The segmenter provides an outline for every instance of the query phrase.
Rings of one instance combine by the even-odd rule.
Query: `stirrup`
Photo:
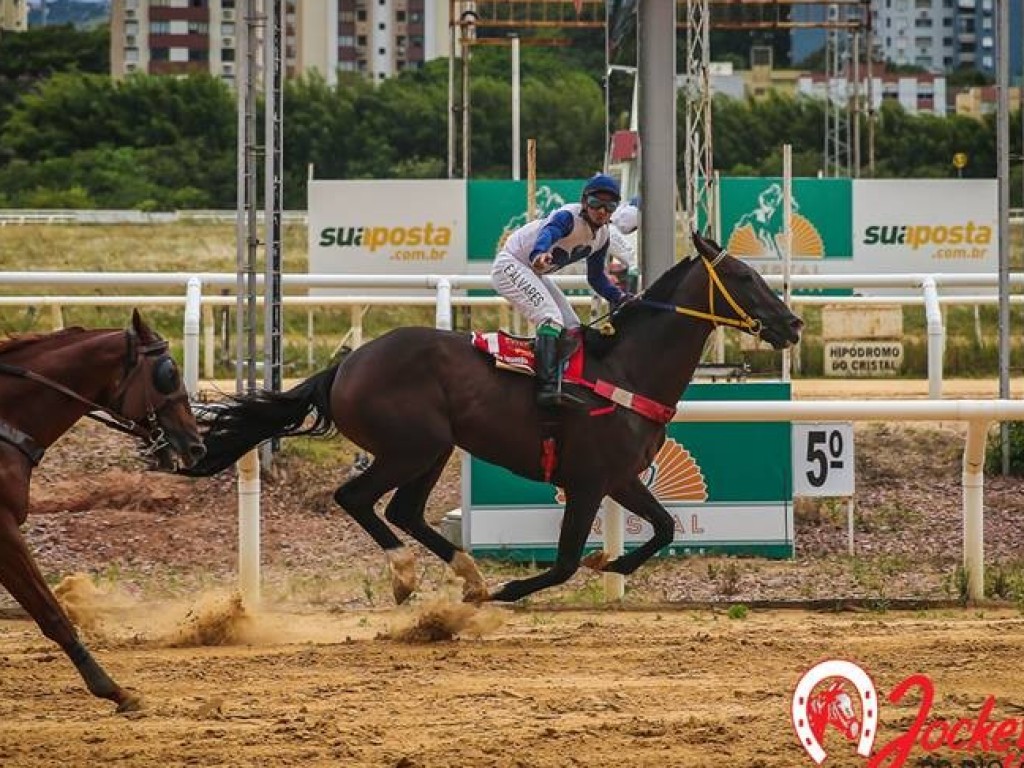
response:
[[[584,405],[584,401],[572,394],[562,389],[555,389],[548,391],[538,391],[536,394],[536,402],[539,407],[544,408],[551,408],[570,405]]]

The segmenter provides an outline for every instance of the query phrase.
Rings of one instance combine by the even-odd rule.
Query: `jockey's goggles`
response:
[[[585,198],[585,202],[588,208],[597,210],[602,209],[606,210],[609,214],[614,212],[617,208],[619,204],[617,201],[607,201],[593,195],[589,195]]]

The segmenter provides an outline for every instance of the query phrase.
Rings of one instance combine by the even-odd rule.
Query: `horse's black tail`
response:
[[[212,476],[228,468],[248,451],[262,442],[271,438],[304,435],[329,435],[334,428],[330,412],[330,391],[340,363],[317,373],[292,389],[282,393],[260,390],[247,394],[229,397],[228,402],[205,410],[196,409],[206,449],[205,457],[192,467],[179,469],[180,474],[196,477]],[[314,421],[306,426],[306,420],[312,414]]]

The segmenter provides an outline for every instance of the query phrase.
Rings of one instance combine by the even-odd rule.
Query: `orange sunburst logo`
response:
[[[726,247],[732,255],[748,258],[778,258],[784,249],[783,233],[762,232],[760,237],[751,224],[745,224],[735,228],[730,236]],[[798,258],[822,258],[824,254],[824,245],[822,237],[810,220],[797,212],[791,216],[793,236],[793,257]]]
[[[678,442],[670,438],[663,444],[649,467],[640,474],[640,478],[658,500],[662,502],[705,502],[708,497],[707,484],[699,466],[690,452]],[[564,490],[558,487],[555,498],[557,503],[565,504]]]

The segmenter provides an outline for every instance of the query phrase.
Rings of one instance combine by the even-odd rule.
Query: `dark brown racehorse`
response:
[[[287,393],[258,392],[242,396],[221,408],[206,429],[207,456],[186,474],[209,475],[225,469],[256,443],[279,436],[328,433],[335,428],[375,457],[371,467],[336,490],[335,499],[389,554],[395,598],[401,603],[416,587],[413,556],[373,507],[386,492],[396,490],[384,513],[387,521],[425,545],[463,577],[466,599],[512,601],[569,579],[579,567],[585,542],[603,497],[608,496],[653,525],[653,537],[638,548],[610,562],[602,556],[588,558],[587,566],[628,575],[673,539],[673,519],[639,479],[665,439],[665,423],[621,406],[604,415],[590,415],[590,410],[611,404],[583,387],[576,392],[591,407],[561,412],[558,428],[558,464],[550,480],[565,490],[566,504],[554,567],[533,577],[511,581],[490,594],[471,557],[444,538],[424,521],[425,502],[456,446],[525,477],[542,480],[543,416],[534,404],[533,383],[528,377],[499,370],[461,334],[424,328],[399,328],[351,352],[340,364],[317,374]],[[781,349],[798,340],[802,324],[753,269],[695,233],[698,256],[673,266],[646,291],[642,300],[626,306],[613,317],[616,333],[608,338],[588,330],[584,379],[606,381],[658,405],[670,415],[693,375],[708,335],[717,323],[733,324]]]
[[[32,471],[46,449],[86,414],[94,414],[109,425],[145,441],[145,454],[161,469],[174,470],[177,456],[184,466],[192,466],[205,452],[177,367],[168,353],[168,343],[152,331],[135,311],[130,329],[67,329],[48,334],[24,335],[0,342],[0,582],[37,623],[44,634],[63,648],[94,695],[114,701],[120,711],[138,708],[139,699],[112,680],[78,638],[74,627],[48,588],[18,528],[26,520]]]

